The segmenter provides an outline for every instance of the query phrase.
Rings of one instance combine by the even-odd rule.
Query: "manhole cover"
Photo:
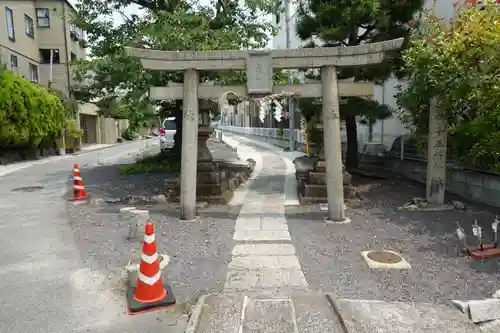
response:
[[[42,186],[29,186],[25,187],[22,187],[16,188],[10,191],[13,192],[32,192],[39,191],[45,188]]]
[[[372,260],[380,263],[389,264],[395,264],[400,262],[404,260],[402,257],[394,253],[385,251],[374,251],[367,254],[367,257]]]

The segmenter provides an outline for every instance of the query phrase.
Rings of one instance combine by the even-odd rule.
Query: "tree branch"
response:
[[[128,17],[123,11],[119,10],[116,11],[121,15],[123,19],[129,23],[133,24],[134,23],[133,20]]]
[[[375,26],[373,25],[368,27],[367,27],[365,32],[360,36],[357,39],[356,45],[357,44],[358,44],[362,41],[374,30]]]

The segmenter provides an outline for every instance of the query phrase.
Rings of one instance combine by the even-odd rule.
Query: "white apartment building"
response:
[[[378,122],[372,126],[373,142],[383,142],[388,149],[396,137],[409,132],[395,115],[391,118]],[[396,109],[397,107],[395,95],[398,91],[398,86],[404,86],[405,82],[390,77],[383,85],[375,87],[374,95],[374,99],[380,102],[388,105]],[[427,0],[425,7],[430,9],[434,7],[437,14],[443,17],[444,20],[449,20],[454,17],[456,10],[452,0]],[[285,14],[284,12],[279,15],[273,15],[273,24],[278,28],[278,33],[273,39],[272,44],[273,48],[278,49],[286,48],[286,29]],[[296,33],[296,21],[298,5],[295,1],[288,0],[290,3],[290,48],[296,48],[301,47],[305,43],[300,40]],[[358,135],[362,141],[368,141],[369,131],[368,126],[362,125],[358,125]]]

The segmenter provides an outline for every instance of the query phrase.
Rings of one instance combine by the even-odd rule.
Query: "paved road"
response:
[[[116,292],[106,286],[109,282],[107,277],[93,270],[90,264],[83,261],[77,247],[72,228],[68,222],[67,208],[68,202],[63,197],[69,188],[68,183],[73,163],[79,163],[82,169],[94,166],[98,163],[112,163],[129,158],[155,139],[124,144],[102,150],[85,153],[78,156],[68,156],[44,161],[39,164],[0,177],[0,207],[2,214],[0,225],[0,314],[0,332],[23,333],[114,332],[129,333],[145,332],[144,327],[149,327],[148,332],[175,332],[167,328],[174,324],[171,319],[165,319],[165,313],[146,314],[139,317],[131,317],[124,314],[123,294]],[[32,192],[12,192],[13,189],[25,186],[43,186],[43,190]]]

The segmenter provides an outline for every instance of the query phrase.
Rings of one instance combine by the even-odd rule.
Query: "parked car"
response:
[[[174,117],[167,117],[163,122],[161,127],[159,131],[160,137],[160,147],[161,151],[163,151],[174,146],[174,136],[176,132],[176,118]]]

